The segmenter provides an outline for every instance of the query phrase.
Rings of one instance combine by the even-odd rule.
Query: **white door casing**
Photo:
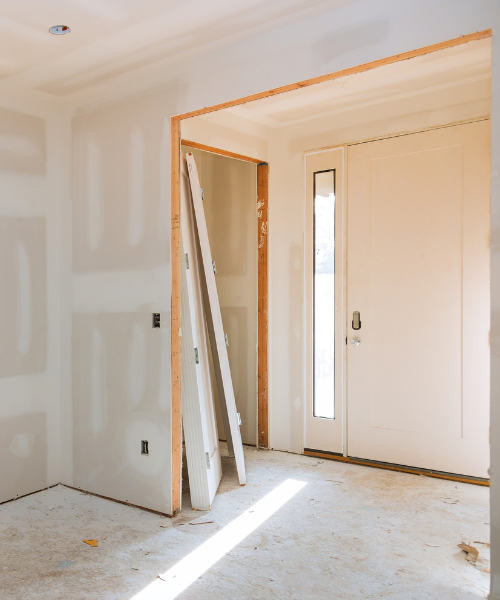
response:
[[[354,457],[485,478],[489,464],[489,240],[490,122],[485,120],[349,146],[348,151],[347,268],[347,336],[348,454]],[[353,332],[349,321],[354,310],[361,313],[361,330]],[[357,337],[361,340],[359,346],[349,343]]]

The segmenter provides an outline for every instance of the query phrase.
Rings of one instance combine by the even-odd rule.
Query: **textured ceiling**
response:
[[[37,90],[56,97],[63,97],[115,76],[165,58],[173,57],[230,37],[233,39],[283,25],[352,3],[358,0],[183,0],[0,0],[0,81],[12,88]],[[68,25],[72,32],[63,36],[53,36],[48,31],[49,27],[60,24]]]

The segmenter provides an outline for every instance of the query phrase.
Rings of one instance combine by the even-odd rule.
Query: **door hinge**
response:
[[[207,452],[205,453],[206,457],[207,468],[210,469],[210,457],[209,452]]]
[[[194,348],[195,360],[196,364],[200,364],[199,363],[198,349]]]
[[[241,426],[242,422],[240,413],[237,413],[238,424]]]
[[[217,273],[216,262],[214,261],[212,261],[213,268],[213,272],[216,273]]]
[[[200,190],[202,201],[204,201],[204,196],[203,189],[204,188],[200,187]]]
[[[188,253],[185,254],[186,264],[186,269],[188,270],[190,268],[189,265],[189,258]]]
[[[224,335],[225,343],[228,348],[229,345],[228,336],[226,332]]]

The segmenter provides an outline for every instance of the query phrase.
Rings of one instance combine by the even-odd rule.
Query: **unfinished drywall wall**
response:
[[[205,214],[212,255],[217,270],[216,279],[224,329],[228,336],[228,355],[237,408],[241,416],[241,434],[243,443],[257,445],[257,222],[257,164],[233,159],[183,146],[183,152],[192,152],[195,158],[201,185],[203,189]],[[218,426],[219,437],[225,440],[224,429],[219,407],[217,402]],[[214,380],[214,394],[218,396]]]
[[[59,274],[58,270],[59,254],[59,163],[58,114],[50,106],[18,96],[3,94],[0,98],[0,432],[0,502],[30,493],[59,482]]]
[[[75,118],[72,122],[72,237],[65,240],[72,245],[72,294],[71,385],[72,409],[65,416],[68,427],[65,443],[73,461],[64,463],[63,481],[75,487],[166,513],[171,511],[170,416],[170,375],[169,160],[169,130],[167,114],[176,110],[176,99],[168,94],[156,93]],[[152,328],[152,312],[161,314],[161,328]],[[141,455],[141,440],[149,441],[149,456]]]

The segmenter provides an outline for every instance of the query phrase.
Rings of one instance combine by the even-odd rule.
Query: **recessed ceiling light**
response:
[[[72,30],[67,26],[63,25],[56,25],[58,26],[54,26],[49,29],[50,33],[51,33],[55,35],[63,35],[68,33]]]

